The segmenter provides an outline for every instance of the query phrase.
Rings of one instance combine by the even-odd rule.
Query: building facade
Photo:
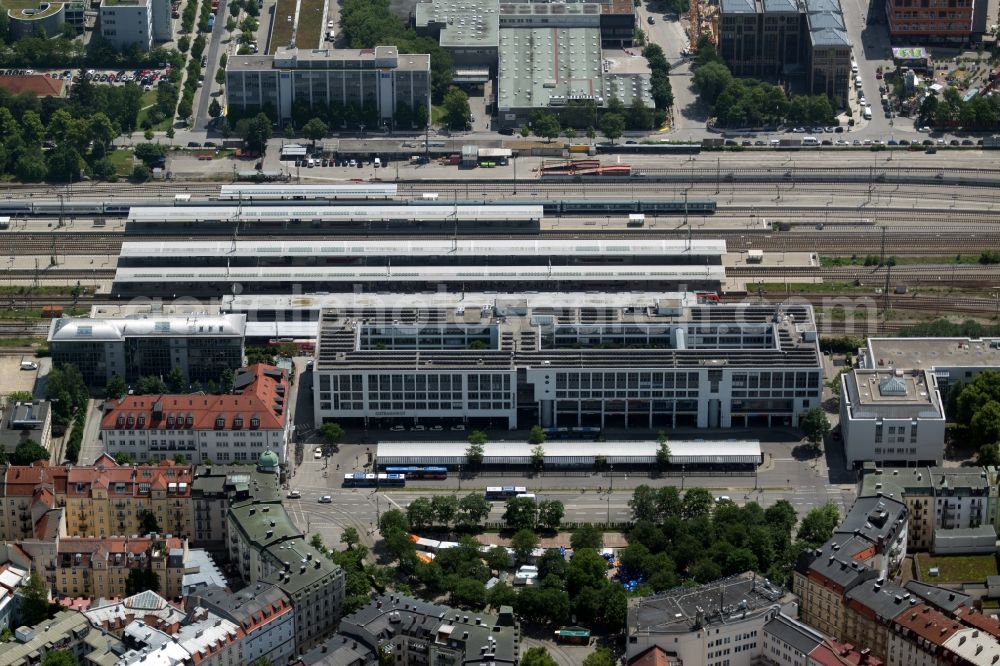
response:
[[[688,306],[682,298],[666,298],[598,312],[569,301],[559,306],[543,298],[487,304],[475,309],[455,306],[434,324],[419,324],[427,315],[418,314],[417,323],[403,327],[374,313],[367,320],[348,309],[323,313],[315,369],[315,411],[317,418],[367,422],[373,419],[429,419],[494,423],[511,428],[537,423],[545,427],[657,428],[662,427],[738,427],[756,425],[798,424],[799,415],[819,403],[823,375],[811,308]],[[471,333],[478,337],[475,346],[467,342]]]
[[[290,599],[276,586],[258,585],[233,593],[224,588],[211,588],[197,592],[186,599],[186,606],[190,608],[195,606],[205,608],[210,612],[233,623],[241,629],[244,635],[242,648],[244,663],[252,664],[258,659],[266,659],[273,664],[288,664],[295,656],[295,638],[294,615]]]
[[[52,591],[66,597],[126,597],[126,586],[130,573],[137,569],[155,573],[160,587],[155,592],[168,599],[179,599],[182,595],[182,586],[188,551],[188,541],[174,537],[110,537],[106,538],[66,537],[58,541]]]
[[[968,45],[981,39],[986,29],[989,20],[987,8],[989,3],[981,0],[937,0],[927,3],[910,0],[886,0],[885,5],[885,14],[890,37],[894,42],[919,43],[943,43]]]
[[[154,459],[182,456],[190,463],[219,462],[223,464],[255,462],[266,449],[276,452],[281,461],[285,460],[289,431],[288,414],[285,402],[288,386],[286,372],[273,367],[257,364],[235,372],[233,393],[217,395],[127,395],[115,401],[107,401],[101,427],[102,439],[109,454],[125,453],[141,463]]]
[[[314,109],[326,109],[333,105],[375,108],[373,119],[377,126],[391,126],[398,106],[405,103],[410,109],[423,108],[430,118],[430,56],[426,54],[399,54],[396,46],[379,46],[373,49],[333,49],[311,50],[280,47],[270,56],[235,56],[228,61],[226,72],[227,101],[230,108],[244,112],[256,110],[271,110],[281,121],[290,118],[294,104],[304,104]]]
[[[53,319],[48,335],[48,342],[54,366],[76,365],[89,385],[102,386],[116,374],[128,382],[133,382],[144,376],[166,377],[175,368],[179,369],[187,382],[219,381],[223,370],[233,370],[243,365],[245,317],[240,315],[192,315],[168,317],[130,317],[114,319],[70,318]]]
[[[868,461],[873,461],[880,465],[939,464],[943,461],[946,417],[934,373],[921,370],[910,371],[856,370],[841,375],[840,426],[848,465],[858,466]]]
[[[171,4],[169,0],[102,0],[99,10],[98,21],[101,37],[119,49],[135,45],[147,50],[151,49],[156,41],[169,41],[172,37],[171,22]]]

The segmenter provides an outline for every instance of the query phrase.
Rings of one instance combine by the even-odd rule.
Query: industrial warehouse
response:
[[[400,321],[392,311],[327,310],[322,313],[316,359],[314,397],[316,417],[378,428],[405,423],[465,424],[512,429],[538,423],[544,427],[657,428],[797,425],[800,413],[820,404],[823,372],[812,310],[810,306],[700,306],[692,294],[662,294],[660,298],[609,308],[594,307],[586,293],[574,301],[561,293],[559,300],[517,299],[426,309],[414,305],[411,321]]]

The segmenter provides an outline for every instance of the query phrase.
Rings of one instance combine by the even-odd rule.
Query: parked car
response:
[[[314,450],[314,459],[319,459],[323,457],[322,448],[317,446]]]
[[[329,495],[324,495],[319,498],[318,502],[327,504],[332,503],[332,497]]]
[[[293,499],[297,499],[301,498],[301,494],[300,491],[296,490],[292,490],[287,494],[287,498]]]

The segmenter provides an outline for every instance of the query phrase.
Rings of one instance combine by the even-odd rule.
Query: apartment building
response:
[[[840,643],[827,637],[801,622],[780,612],[764,626],[762,663],[777,666],[883,666],[883,662],[872,656],[869,649]]]
[[[124,642],[128,648],[117,661],[117,666],[183,665],[188,666],[241,666],[249,663],[243,652],[245,635],[237,625],[202,608],[196,607],[189,612],[181,625],[174,627],[157,626],[140,619],[133,620],[124,630]]]
[[[276,451],[281,461],[285,461],[289,432],[288,412],[285,402],[288,391],[287,372],[271,366],[256,364],[236,371],[232,393],[217,395],[184,394],[178,395],[127,395],[117,400],[107,402],[101,424],[102,439],[109,454],[125,453],[141,463],[148,460],[181,456],[195,465],[207,462],[244,463],[256,461],[266,451]]]
[[[54,535],[66,530],[65,511],[58,506],[57,494],[65,494],[66,468],[53,468],[39,463],[31,467],[9,466],[4,469],[3,485],[0,489],[0,540],[17,541]]]
[[[519,633],[512,609],[508,606],[501,606],[498,613],[483,613],[467,614],[460,610],[399,594],[383,594],[356,612],[343,618],[337,635],[301,656],[295,666],[333,666],[337,664],[373,664],[378,662],[379,651],[386,645],[390,647],[396,664],[400,666],[419,666],[425,664],[444,666],[461,666],[467,664],[493,664],[497,666],[513,666],[519,662]]]
[[[981,0],[933,0],[927,3],[914,0],[887,0],[885,4],[885,14],[890,36],[894,43],[930,43],[956,45],[970,45],[982,39],[990,21],[995,20],[988,12],[989,3]]]
[[[986,527],[993,529],[992,541],[989,535],[983,537],[987,543],[995,543],[996,535],[995,528],[990,521],[991,486],[987,469],[981,468],[921,467],[909,468],[875,468],[869,465],[863,472],[858,495],[872,497],[880,495],[902,500],[907,505],[907,547],[912,550],[935,551],[939,539],[956,530],[964,530]]]
[[[60,539],[56,546],[57,560],[44,566],[54,566],[52,592],[69,597],[124,597],[129,574],[134,570],[143,570],[156,574],[159,587],[155,591],[165,598],[176,599],[182,596],[183,578],[188,557],[188,540],[175,537],[156,536],[144,537],[109,537],[105,538],[67,537]]]
[[[263,456],[261,462],[245,484],[246,499],[230,498],[227,519],[228,551],[230,562],[248,585],[268,584],[276,586],[291,600],[294,615],[295,649],[300,652],[310,649],[330,636],[339,622],[344,596],[344,571],[307,544],[304,535],[292,522],[281,503],[281,490],[275,466]]]
[[[323,312],[315,366],[315,418],[361,424],[387,419],[481,424],[515,428],[538,423],[545,427],[657,428],[795,425],[803,412],[819,404],[823,374],[811,307],[692,306],[683,294],[639,295],[615,299],[613,308],[595,308],[591,296],[562,294],[557,302],[550,294],[498,300],[477,307],[454,304],[449,309],[415,310],[413,321],[400,322],[394,312],[346,307]]]
[[[243,656],[246,663],[253,663],[258,659],[266,659],[273,664],[288,664],[295,654],[295,637],[294,614],[290,599],[276,586],[260,584],[234,593],[224,588],[215,587],[201,590],[187,598],[185,605],[189,608],[200,607],[235,624],[243,631]]]
[[[129,383],[145,376],[167,377],[175,367],[179,369],[187,382],[219,381],[223,370],[233,370],[243,365],[245,315],[192,315],[168,317],[129,317],[112,319],[82,318],[61,318],[52,320],[47,338],[54,366],[72,364],[78,366],[87,384],[101,387],[115,374]]]
[[[50,619],[45,620],[34,626],[17,628],[14,641],[5,644],[0,653],[0,666],[33,666],[41,663],[49,652],[62,651],[69,652],[81,666],[91,666],[91,662],[85,659],[91,650],[86,640],[89,634],[93,631],[84,615],[78,612],[69,610],[61,610]]]
[[[138,619],[149,625],[164,629],[170,633],[176,632],[186,617],[185,613],[152,590],[147,590],[123,599],[99,600],[82,612],[93,627],[113,634],[118,637],[122,637],[126,628],[134,621]]]
[[[170,0],[102,0],[98,11],[98,23],[101,37],[119,49],[135,45],[146,50],[151,49],[155,42],[171,40],[171,23]]]
[[[629,599],[628,611],[626,658],[630,659],[656,646],[682,663],[707,664],[714,666],[750,666],[762,657],[764,644],[763,627],[779,613],[794,613],[795,599],[788,591],[751,572],[747,572],[693,588],[678,588],[650,597]]]
[[[396,46],[378,46],[373,49],[321,49],[313,50],[279,46],[273,55],[242,55],[231,57],[226,66],[227,101],[231,109],[244,113],[256,110],[272,110],[280,120],[291,118],[293,104],[304,103],[317,110],[325,110],[331,105],[375,107],[374,119],[378,126],[391,126],[398,106],[403,103],[411,109],[422,107],[430,119],[430,56],[426,54],[400,54]]]
[[[22,586],[27,584],[30,575],[27,568],[23,568],[10,561],[0,563],[0,630],[12,627],[12,620],[17,621],[16,617],[11,618],[19,602],[16,596]]]
[[[889,633],[887,656],[887,663],[896,666],[941,666],[951,662],[949,651],[943,646],[951,636],[963,629],[963,625],[932,607],[923,603],[917,603],[901,613],[894,619],[892,629]]]
[[[192,487],[192,496],[194,516],[194,542],[215,555],[224,557],[228,555],[228,511],[231,503],[245,502],[250,496],[251,481],[256,473],[251,469],[241,466],[208,466],[202,465],[195,469]]]

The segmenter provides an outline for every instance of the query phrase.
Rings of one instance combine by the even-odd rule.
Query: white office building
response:
[[[135,45],[147,50],[152,48],[155,42],[168,41],[172,38],[171,7],[170,0],[102,0],[99,10],[98,20],[100,36],[119,49]]]
[[[942,464],[944,449],[945,415],[935,373],[924,370],[897,370],[859,370],[841,375],[840,425],[848,465],[857,465],[867,461],[874,461],[878,464]]]
[[[653,429],[679,427],[719,428],[797,424],[800,414],[820,403],[822,368],[811,307],[699,305],[694,293],[609,294],[559,293],[471,299],[454,296],[449,308],[340,308],[322,313],[315,368],[315,406],[317,419],[368,421],[412,419],[471,421],[498,427],[584,427]]]

